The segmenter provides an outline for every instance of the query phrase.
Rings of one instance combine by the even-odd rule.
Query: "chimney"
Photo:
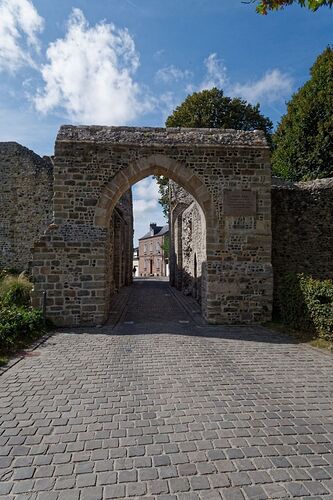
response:
[[[158,225],[154,222],[151,222],[150,225],[150,235],[153,236],[154,236],[156,227]]]

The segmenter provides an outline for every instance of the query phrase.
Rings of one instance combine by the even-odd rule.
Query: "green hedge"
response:
[[[314,337],[319,337],[329,341],[333,341],[333,281],[328,279],[326,280],[318,280],[303,274],[288,273],[282,277],[278,290],[278,305],[279,315],[282,322],[296,329],[312,333]]]
[[[10,306],[0,306],[0,352],[3,354],[8,354],[14,351],[20,343],[25,343],[34,339],[38,335],[43,332],[44,324],[43,316],[41,311],[36,309],[27,309],[22,307]]]

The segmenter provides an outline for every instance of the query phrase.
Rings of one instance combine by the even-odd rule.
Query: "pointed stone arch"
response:
[[[165,155],[157,154],[153,154],[140,159],[124,168],[113,176],[104,188],[96,206],[94,222],[96,226],[106,228],[108,226],[111,214],[117,202],[123,194],[126,191],[135,183],[150,175],[161,175],[170,178],[189,192],[200,205],[205,215],[206,219],[214,219],[214,210],[212,202],[212,197],[203,181],[183,164]]]

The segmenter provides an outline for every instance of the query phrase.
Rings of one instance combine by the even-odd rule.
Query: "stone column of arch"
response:
[[[262,132],[247,132],[211,129],[165,129],[120,127],[62,126],[57,136],[54,163],[54,196],[53,200],[54,222],[34,248],[33,273],[35,282],[34,305],[41,305],[43,292],[48,292],[47,315],[58,325],[72,326],[102,324],[108,318],[110,289],[107,275],[110,220],[118,200],[135,183],[149,175],[165,175],[186,189],[200,205],[206,219],[206,272],[203,289],[202,313],[209,323],[256,323],[270,319],[272,297],[270,186],[269,150]]]

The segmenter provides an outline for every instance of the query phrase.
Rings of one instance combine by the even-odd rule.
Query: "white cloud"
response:
[[[135,241],[148,232],[150,222],[155,222],[159,225],[164,225],[166,222],[163,216],[161,205],[158,203],[159,195],[158,187],[157,183],[151,175],[137,183],[133,187],[133,209],[134,219]]]
[[[158,206],[159,192],[157,182],[151,175],[134,185],[133,192],[134,206],[136,206],[138,211],[144,211],[148,208],[154,207]]]
[[[38,34],[43,30],[44,21],[33,5],[30,0],[0,0],[0,70],[5,70],[14,72],[23,66],[28,65],[35,67],[35,65],[32,54],[33,51],[38,52],[40,47],[39,46]]]
[[[222,60],[218,58],[216,53],[212,53],[206,58],[204,62],[206,69],[206,74],[204,79],[200,86],[200,90],[209,89],[216,87],[221,88],[228,83],[227,73],[227,69],[224,64]]]
[[[181,69],[174,66],[175,65],[170,65],[170,66],[159,69],[156,74],[156,79],[163,82],[164,83],[168,83],[176,81],[179,81],[191,78],[192,74],[192,72],[188,70],[181,70]]]
[[[263,77],[256,81],[250,82],[244,84],[236,83],[230,89],[231,94],[242,98],[252,103],[263,102],[272,103],[281,100],[290,95],[293,85],[293,79],[287,74],[282,72],[278,69],[273,69],[265,74]]]
[[[34,98],[36,109],[44,113],[61,107],[72,121],[89,124],[94,123],[109,125],[117,125],[127,123],[139,115],[152,109],[154,101],[150,98],[143,97],[141,87],[134,81],[133,77],[139,65],[139,58],[132,38],[126,29],[118,29],[114,25],[102,22],[94,26],[90,27],[81,10],[74,8],[68,23],[68,30],[64,38],[58,39],[49,45],[47,52],[48,63],[42,66],[41,71],[45,86]]]
[[[192,92],[217,87],[224,90],[225,95],[232,97],[240,97],[254,104],[258,102],[263,103],[269,103],[269,104],[283,100],[290,95],[293,87],[293,80],[291,76],[276,68],[266,72],[263,76],[256,80],[243,83],[236,82],[232,82],[228,75],[227,69],[222,60],[218,58],[216,53],[211,53],[204,62],[206,69],[206,74],[200,85],[187,85],[186,92]]]

